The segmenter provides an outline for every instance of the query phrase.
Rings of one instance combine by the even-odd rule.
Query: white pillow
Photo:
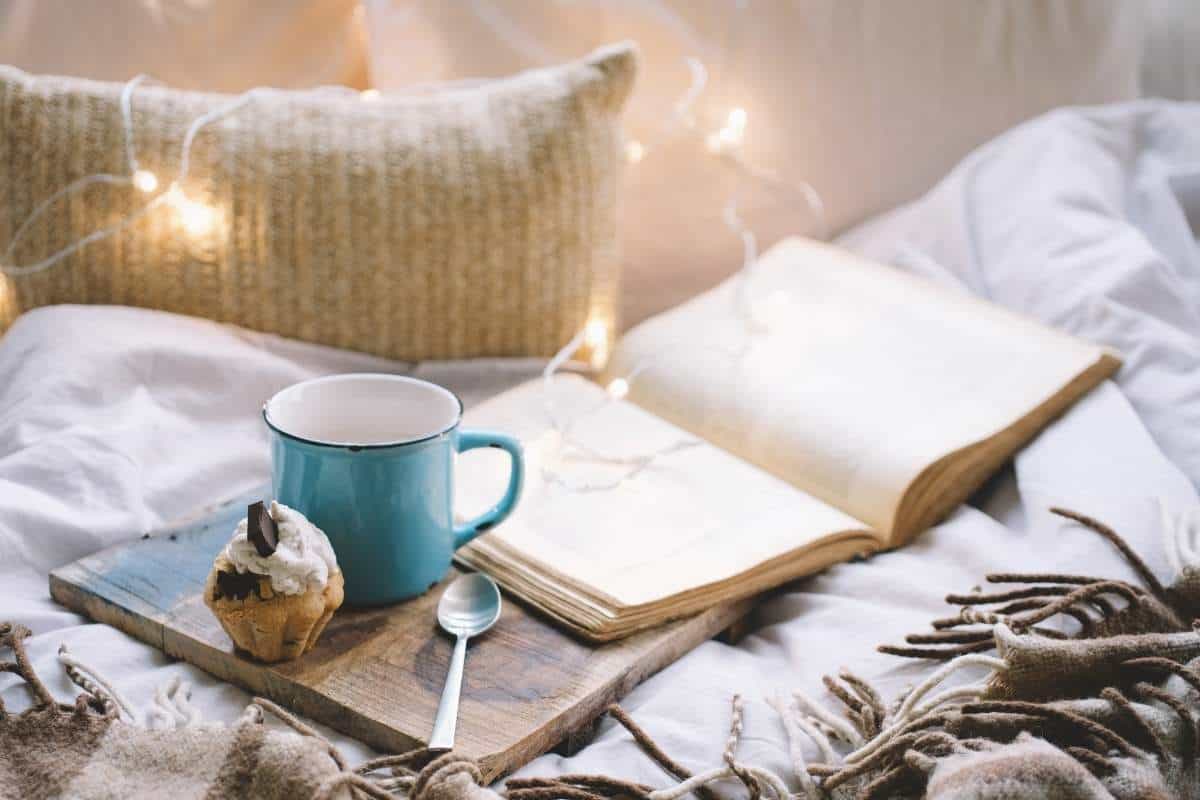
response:
[[[43,0],[0,0],[0,61],[31,72],[123,82],[143,72],[176,88],[237,93],[261,85],[285,88],[307,88],[324,85],[366,86],[366,48],[359,0],[102,0],[82,2],[47,2]]]
[[[799,0],[787,3],[736,3],[732,0],[663,0],[643,3],[492,0],[486,3],[367,0],[372,82],[386,90],[434,80],[502,75],[532,63],[550,63],[611,39],[632,38],[640,43],[644,66],[627,114],[631,135],[649,144],[690,80],[684,57],[696,55],[708,65],[712,80],[699,111],[704,128],[715,129],[733,106],[747,109],[746,152],[751,161],[788,179],[811,181],[824,201],[831,233],[923,193],[975,146],[1023,120],[1056,106],[1120,101],[1138,96],[1141,5],[1120,0],[896,0]],[[625,323],[630,323],[712,285],[739,266],[742,244],[721,222],[721,207],[731,188],[731,174],[692,143],[677,142],[647,156],[629,174],[626,196]],[[818,233],[798,192],[750,183],[742,194],[742,213],[765,245],[786,233]]]

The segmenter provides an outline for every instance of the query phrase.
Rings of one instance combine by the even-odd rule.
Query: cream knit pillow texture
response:
[[[601,49],[579,61],[474,85],[449,85],[418,94],[361,99],[355,92],[261,90],[236,112],[202,129],[191,150],[186,200],[213,210],[191,227],[179,204],[163,203],[113,237],[93,242],[43,272],[6,278],[8,315],[53,303],[98,303],[143,306],[219,320],[279,335],[406,360],[552,354],[592,319],[612,323],[618,281],[617,200],[623,152],[619,117],[637,71],[634,48],[623,43]],[[90,173],[129,174],[119,97],[125,85],[29,74],[0,66],[0,254],[31,212],[70,182]],[[178,172],[183,135],[193,119],[233,102],[233,96],[187,92],[143,84],[131,93],[133,144],[140,167],[158,175],[160,193]],[[31,265],[142,207],[150,197],[131,186],[99,184],[55,203],[25,235],[6,266]]]

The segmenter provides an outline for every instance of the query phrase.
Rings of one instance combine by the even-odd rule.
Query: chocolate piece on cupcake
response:
[[[268,508],[261,502],[249,506],[246,518],[239,523],[232,539],[215,560],[205,586],[204,600],[237,647],[266,662],[295,659],[313,646],[343,599],[343,578],[326,535],[296,510],[274,502]]]

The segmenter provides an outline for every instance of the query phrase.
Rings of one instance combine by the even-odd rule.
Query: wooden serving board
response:
[[[339,609],[314,650],[294,662],[266,666],[240,655],[200,598],[212,561],[251,501],[263,498],[263,491],[208,509],[193,518],[132,543],[116,546],[51,572],[50,595],[65,606],[124,631],[214,675],[274,701],[385,752],[401,752],[422,745],[431,730],[453,643],[437,629],[435,610],[443,585],[414,600],[381,609]],[[590,644],[566,634],[506,594],[502,617],[492,630],[470,643],[455,749],[477,760],[489,781],[509,772],[582,730],[613,701],[650,675],[737,621],[750,607],[749,601],[714,608],[700,615],[603,645]]]

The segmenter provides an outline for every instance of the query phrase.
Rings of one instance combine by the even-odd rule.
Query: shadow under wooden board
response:
[[[102,551],[51,572],[50,595],[65,606],[124,631],[206,671],[387,752],[401,752],[423,744],[431,729],[452,649],[452,641],[438,631],[434,612],[444,584],[414,600],[381,609],[339,609],[314,650],[294,662],[266,666],[239,655],[203,602],[201,592],[214,557],[226,542],[247,504],[265,495],[259,491],[213,508],[149,537]],[[569,635],[506,595],[502,618],[490,632],[470,642],[455,750],[478,761],[488,781],[508,773],[587,726],[605,707],[652,674],[740,619],[749,610],[750,601],[730,604],[611,643],[596,646]]]

